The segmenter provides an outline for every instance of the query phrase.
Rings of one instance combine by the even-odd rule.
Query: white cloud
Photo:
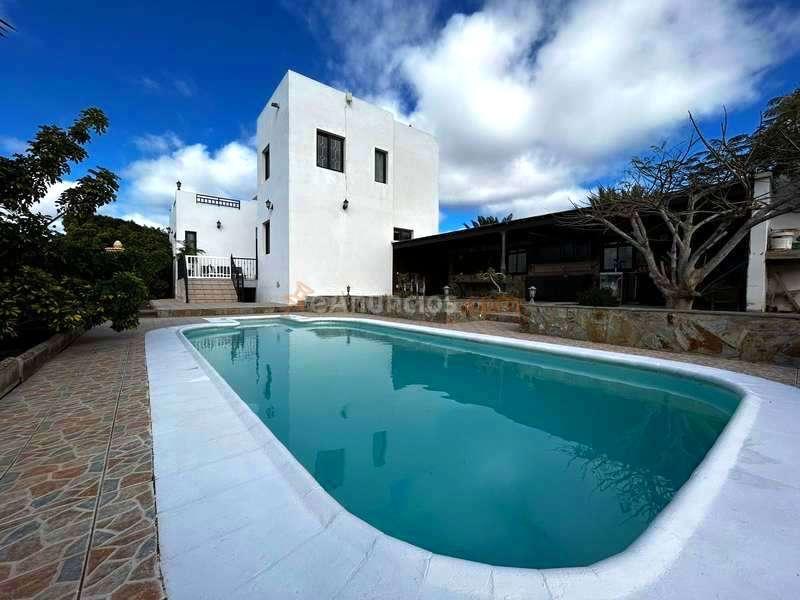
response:
[[[119,217],[120,219],[133,221],[141,225],[152,227],[161,228],[166,227],[166,221],[164,222],[152,219],[138,212],[133,212],[131,213],[126,213]]]
[[[583,193],[583,185],[615,169],[620,158],[656,142],[683,123],[689,110],[704,118],[718,114],[724,104],[734,107],[757,100],[763,71],[776,64],[797,46],[800,17],[788,11],[729,0],[580,0],[548,7],[543,3],[503,0],[492,1],[469,15],[455,14],[436,31],[431,6],[421,1],[409,2],[409,10],[418,20],[394,19],[398,8],[391,0],[384,0],[366,10],[338,3],[329,23],[332,41],[341,45],[344,61],[339,77],[373,100],[401,114],[403,104],[411,107],[405,116],[412,124],[437,134],[441,155],[442,203],[479,205],[495,211],[513,209],[517,216],[570,206],[567,198]]]
[[[174,197],[176,181],[182,181],[182,189],[240,199],[250,199],[255,191],[257,162],[255,149],[239,142],[231,142],[212,152],[203,144],[184,145],[170,152],[154,157],[141,159],[133,162],[122,171],[124,188],[120,194],[126,206],[135,206],[136,210],[131,212],[162,223]]]
[[[0,151],[9,154],[20,153],[24,153],[28,145],[24,140],[10,136],[0,135]]]
[[[179,148],[184,145],[181,139],[174,133],[169,131],[162,134],[145,134],[134,138],[133,143],[140,151],[150,153],[164,153]]]
[[[43,198],[32,206],[32,212],[37,212],[43,215],[54,217],[57,213],[56,201],[63,192],[78,185],[76,181],[65,180],[67,181],[58,182],[51,186]]]

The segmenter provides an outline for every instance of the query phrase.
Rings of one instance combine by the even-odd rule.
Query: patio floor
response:
[[[150,329],[203,321],[197,318],[169,319],[142,319],[139,329],[118,334],[103,326],[89,332],[0,401],[0,578],[0,598],[162,598],[155,518],[149,402],[143,336]],[[514,323],[473,322],[448,325],[429,325],[497,335],[628,352],[719,367],[796,385],[800,374],[795,368],[692,355],[644,351],[519,333]]]

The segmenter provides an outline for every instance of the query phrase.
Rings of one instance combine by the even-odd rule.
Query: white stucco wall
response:
[[[197,235],[197,246],[207,256],[220,256],[255,257],[255,245],[256,202],[249,200],[240,200],[240,209],[197,203],[196,192],[183,189],[176,191],[175,201],[170,217],[170,226],[175,234],[171,236],[174,252],[181,248],[177,242],[185,241],[185,231],[195,231]],[[222,228],[217,228],[216,224],[219,219]]]
[[[435,234],[438,227],[438,147],[433,137],[395,122],[390,112],[355,98],[348,104],[344,93],[290,71],[277,90],[288,87],[288,184],[288,289],[284,290],[284,301],[300,288],[315,294],[343,294],[349,284],[352,294],[386,294],[391,292],[393,228],[397,226],[413,230],[415,236]],[[318,128],[345,138],[344,174],[316,166],[316,138]],[[388,180],[385,184],[374,181],[374,157],[376,148],[388,152]],[[265,128],[258,128],[259,151],[268,143],[275,144]],[[286,222],[275,220],[280,204],[273,212],[273,240]],[[273,178],[279,168],[276,159],[279,153],[272,149]],[[259,188],[259,203],[263,204],[267,193]],[[345,198],[350,203],[346,211],[342,207]]]
[[[289,79],[287,74],[270,97],[257,120],[257,152],[258,166],[257,205],[258,245],[259,277],[257,284],[257,301],[262,302],[272,302],[287,303],[289,292],[289,224],[290,220],[289,189],[289,133],[291,108],[289,104]],[[265,181],[265,167],[262,152],[268,143],[270,147],[270,178]],[[265,254],[264,223],[270,220],[270,255]],[[266,207],[268,199],[275,207],[269,212]],[[274,102],[280,106],[276,109],[270,105]]]

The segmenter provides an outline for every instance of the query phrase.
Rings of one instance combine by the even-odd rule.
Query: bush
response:
[[[171,280],[171,251],[167,235],[164,231],[94,214],[97,209],[115,200],[118,187],[118,176],[101,167],[91,168],[55,200],[55,214],[41,215],[38,203],[52,186],[69,174],[72,167],[87,158],[86,146],[93,134],[104,134],[108,125],[107,119],[100,109],[90,108],[82,112],[68,129],[50,125],[41,127],[26,149],[9,157],[0,156],[0,357],[16,354],[56,333],[87,329],[108,320],[116,331],[137,326],[139,309],[148,297],[148,285],[154,295],[165,294]],[[131,249],[121,253],[108,253],[103,250],[116,239],[124,240]],[[62,218],[66,234],[55,232],[52,226]]]
[[[578,304],[586,306],[615,306],[619,305],[619,301],[609,289],[597,287],[577,293]]]
[[[119,331],[137,327],[139,323],[138,316],[139,307],[148,299],[148,289],[142,280],[134,274],[129,272],[120,272],[114,274],[112,278],[101,283],[100,304],[103,316],[110,321],[112,329]]]

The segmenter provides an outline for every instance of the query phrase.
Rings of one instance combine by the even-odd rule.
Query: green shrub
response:
[[[103,316],[110,321],[112,329],[119,331],[137,327],[139,323],[138,316],[139,307],[148,299],[148,288],[139,277],[130,272],[117,272],[111,279],[101,283],[100,304]]]
[[[592,306],[615,306],[619,305],[619,301],[609,289],[597,287],[586,290],[578,293],[577,297],[579,305]]]

